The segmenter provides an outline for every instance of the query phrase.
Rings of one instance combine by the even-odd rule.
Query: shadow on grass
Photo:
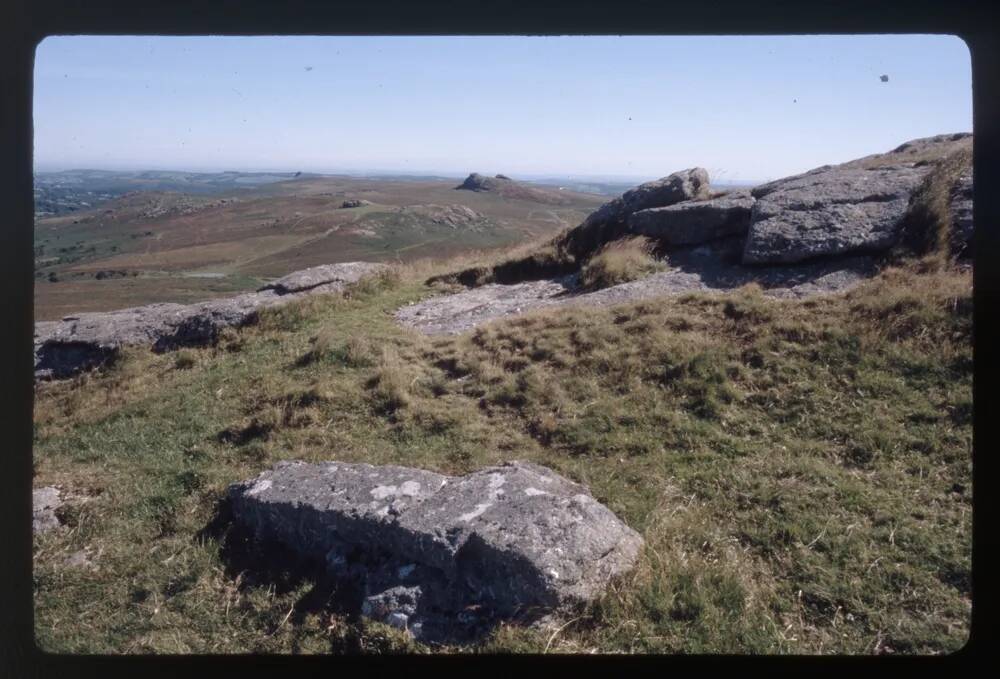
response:
[[[281,596],[311,584],[310,589],[295,602],[287,622],[296,625],[302,624],[308,614],[315,613],[344,616],[350,624],[359,622],[363,590],[361,584],[350,580],[332,578],[319,560],[303,557],[280,542],[258,539],[251,530],[234,521],[230,501],[224,500],[219,503],[212,519],[197,535],[197,539],[212,539],[218,543],[226,577],[237,583],[241,591],[268,589]],[[334,652],[360,652],[362,649],[354,634],[347,637],[331,640]]]

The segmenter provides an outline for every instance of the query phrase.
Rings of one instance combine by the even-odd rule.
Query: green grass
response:
[[[223,540],[207,530],[226,487],[285,459],[361,461],[410,465],[455,475],[513,458],[532,460],[582,483],[647,540],[638,567],[557,634],[504,625],[474,646],[446,651],[737,653],[944,653],[958,650],[968,638],[970,617],[972,370],[970,274],[947,268],[923,274],[910,267],[890,270],[846,295],[802,301],[767,300],[752,286],[729,295],[696,294],[607,308],[536,313],[483,327],[460,337],[427,338],[396,326],[390,314],[401,305],[434,293],[411,276],[369,284],[342,297],[324,296],[266,312],[257,327],[227,332],[216,347],[159,355],[136,349],[112,370],[36,389],[35,486],[57,484],[88,499],[71,510],[71,528],[35,538],[36,635],[45,651],[89,653],[428,652],[386,627],[347,617],[317,581],[288,572],[238,573],[223,555]],[[62,561],[78,550],[88,550],[97,570],[68,568]]]

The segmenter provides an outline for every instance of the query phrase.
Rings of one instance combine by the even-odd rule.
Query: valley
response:
[[[190,182],[198,191],[131,191],[97,205],[37,219],[35,234],[35,319],[52,321],[72,312],[101,311],[147,303],[188,301],[256,288],[263,281],[315,265],[359,260],[403,263],[424,258],[444,259],[464,252],[494,249],[553,234],[584,219],[605,197],[539,186],[513,198],[486,191],[457,190],[458,181],[445,180],[303,176],[241,188],[235,182]],[[349,200],[366,201],[360,207],[342,207]]]

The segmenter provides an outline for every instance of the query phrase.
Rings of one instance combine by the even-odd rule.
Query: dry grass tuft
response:
[[[375,374],[370,381],[371,396],[374,407],[379,412],[389,414],[406,407],[412,400],[410,389],[413,383],[395,347],[388,345],[382,348]]]
[[[645,237],[631,237],[612,242],[603,247],[581,270],[580,281],[582,288],[592,290],[600,289],[639,279],[666,268],[664,263],[653,257],[654,243]]]
[[[972,167],[972,148],[964,148],[936,162],[933,168],[912,196],[904,226],[904,239],[906,246],[924,258],[924,264],[939,268],[945,265],[952,256],[951,232],[952,228],[949,210],[951,192],[960,176]]]

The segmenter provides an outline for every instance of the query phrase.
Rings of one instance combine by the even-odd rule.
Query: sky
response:
[[[891,149],[907,140],[937,134],[972,131],[971,63],[968,48],[958,37],[943,35],[850,36],[435,36],[403,37],[55,36],[44,39],[36,49],[34,85],[35,170],[73,169],[434,173],[461,176],[474,171],[493,175],[655,178],[692,166],[706,167],[715,181],[767,180]]]

